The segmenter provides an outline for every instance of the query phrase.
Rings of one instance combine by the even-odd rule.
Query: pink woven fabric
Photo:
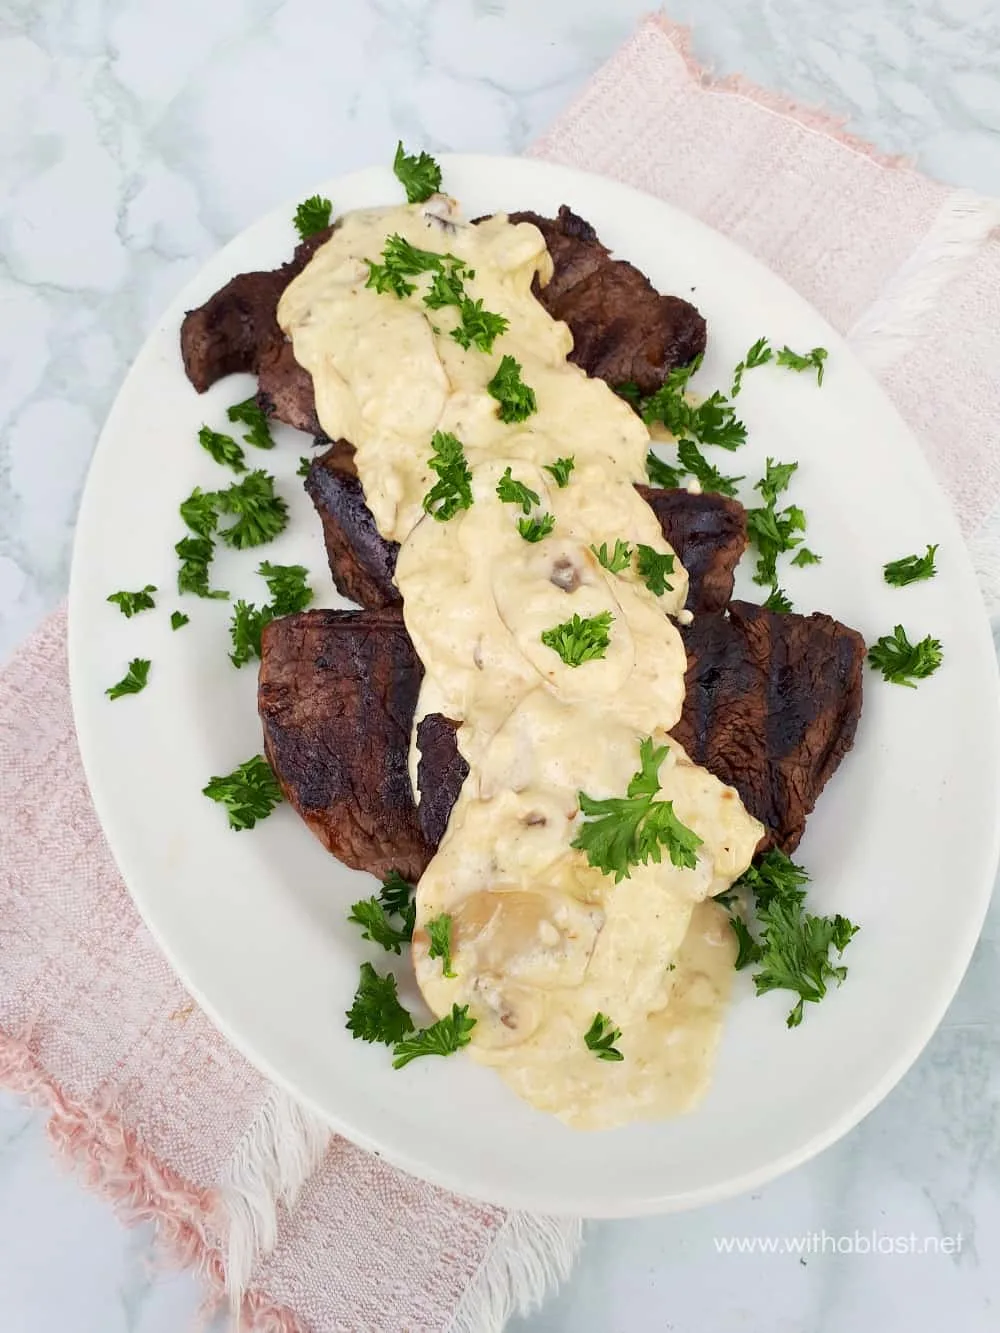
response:
[[[735,81],[713,84],[690,62],[684,33],[653,18],[609,63],[534,152],[628,181],[684,207],[741,243],[798,288],[872,360],[935,465],[977,550],[984,581],[998,586],[1000,417],[1000,245],[974,207],[971,233],[956,194],[842,136],[832,124]],[[226,1273],[225,1173],[273,1092],[194,1007],[150,941],[116,872],[88,798],[73,735],[65,662],[65,623],[61,613],[43,625],[0,677],[0,1081],[49,1108],[52,1141],[131,1220],[153,1218],[171,1258],[202,1270],[210,1295],[222,1296]],[[277,1246],[256,1268],[244,1310],[244,1328],[306,1333],[447,1329],[470,1282],[493,1256],[506,1215],[420,1184],[338,1139],[290,1212],[280,1208]],[[948,375],[941,374],[941,349],[947,347]]]

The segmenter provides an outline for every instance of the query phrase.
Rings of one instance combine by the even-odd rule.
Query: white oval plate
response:
[[[708,319],[711,349],[696,384],[723,388],[743,351],[761,335],[803,350],[822,343],[830,352],[825,382],[770,366],[748,373],[739,405],[751,442],[737,454],[711,453],[724,471],[746,474],[744,500],[767,455],[801,463],[788,496],[808,513],[808,544],[824,556],[821,565],[780,578],[799,610],[823,609],[862,631],[869,643],[901,621],[915,639],[930,632],[944,641],[945,665],[915,690],[888,685],[866,667],[866,699],[856,746],[820,800],[797,858],[811,870],[813,910],[845,913],[863,927],[848,951],[849,980],[788,1032],[786,992],[755,999],[746,973],[738,978],[713,1085],[701,1107],[685,1117],[592,1135],[573,1131],[519,1102],[494,1074],[464,1058],[426,1059],[394,1073],[386,1049],[353,1041],[344,1024],[363,958],[375,956],[347,919],[348,906],[375,886],[325,853],[287,806],[250,832],[231,833],[223,810],[200,795],[204,783],[262,749],[252,667],[237,672],[227,660],[229,604],[174,596],[180,501],[196,485],[228,484],[195,438],[203,422],[226,431],[225,408],[253,391],[250,377],[231,377],[200,398],[184,377],[179,350],[180,319],[236,273],[285,261],[295,244],[289,205],[251,227],[212,259],[160,320],[126,379],[101,436],[79,518],[71,582],[70,649],[74,710],[87,774],[104,830],[140,912],[191,993],[251,1061],[353,1140],[419,1176],[504,1205],[570,1214],[617,1216],[684,1208],[744,1191],[802,1162],[842,1135],[882,1099],[923,1048],[959,984],[982,924],[997,856],[998,727],[995,663],[981,602],[957,527],[911,435],[885,396],[823,319],[791,289],[729,241],[667,205],[610,181],[534,161],[463,156],[444,159],[445,184],[471,215],[516,207],[551,213],[564,201],[592,221],[607,244],[642,268],[661,290],[692,296]],[[289,531],[265,550],[221,556],[212,583],[260,602],[266,591],[254,572],[260,558],[307,564],[321,605],[338,605],[327,571],[319,522],[294,473],[309,439],[279,427],[275,451],[251,459],[275,473],[293,511]],[[379,167],[322,185],[338,211],[397,200],[401,191],[388,170]],[[930,542],[940,543],[938,578],[900,591],[883,584],[881,566]],[[135,655],[153,660],[146,692],[111,704],[103,694]],[[158,609],[127,621],[104,599],[113,589],[159,586]],[[191,625],[171,633],[168,612],[181,605]],[[743,573],[743,595],[760,596]],[[407,960],[389,959],[399,977]]]

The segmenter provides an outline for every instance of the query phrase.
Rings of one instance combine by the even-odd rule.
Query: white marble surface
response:
[[[432,148],[516,152],[544,127],[653,0],[124,0],[3,0],[0,20],[0,656],[7,652],[65,591],[74,515],[90,452],[123,372],[158,310],[213,249],[278,200],[308,191],[316,180],[388,155],[397,137]],[[749,1198],[681,1217],[594,1226],[572,1283],[541,1312],[515,1325],[521,1333],[866,1333],[900,1328],[980,1333],[1000,1325],[1000,918],[995,908],[963,989],[923,1058],[877,1113],[822,1158]],[[995,0],[673,0],[673,17],[694,23],[698,56],[848,117],[852,129],[949,181],[1000,194],[1000,18]],[[4,1333],[178,1333],[194,1315],[199,1295],[190,1277],[154,1278],[147,1270],[148,1235],[121,1231],[106,1208],[51,1166],[39,1117],[0,1096],[0,1327]],[[874,1230],[885,1236],[963,1236],[958,1255],[723,1255],[716,1236],[852,1235]]]

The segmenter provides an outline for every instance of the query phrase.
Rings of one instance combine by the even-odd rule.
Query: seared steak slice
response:
[[[402,603],[393,579],[399,547],[379,535],[358,478],[351,446],[340,440],[313,462],[304,484],[321,518],[331,574],[340,593],[363,606],[377,608]],[[690,575],[687,609],[697,612],[722,610],[732,595],[734,571],[746,545],[746,514],[739,502],[714,494],[694,495],[683,489],[667,490],[640,485],[636,489],[654,510],[664,534]]]
[[[592,376],[605,379],[612,387],[634,381],[644,393],[659,387],[668,372],[705,351],[705,321],[693,305],[677,297],[659,295],[641,272],[625,261],[613,260],[590,225],[563,205],[554,221],[528,212],[511,214],[512,221],[530,220],[543,232],[556,270],[547,287],[535,289],[541,303],[556,318],[564,320],[573,332],[575,347],[570,359]],[[283,289],[302,269],[332,229],[328,229],[299,244],[291,261],[277,270],[238,275],[200,308],[187,314],[181,329],[182,356],[189,379],[200,393],[224,375],[247,370],[259,374],[259,404],[271,416],[310,433],[320,434],[311,377],[297,362],[278,325],[275,312]]]
[[[393,580],[400,544],[382,538],[368,507],[355,465],[353,448],[344,441],[339,441],[313,462],[305,479],[305,487],[321,518],[329,565],[335,586],[342,595],[366,608],[378,608],[401,604],[402,600]]]
[[[420,752],[417,775],[418,788],[421,794],[418,812],[420,827],[429,845],[435,849],[445,834],[450,814],[469,770],[468,764],[457,748],[458,723],[435,712],[424,717],[417,727],[417,745]]]
[[[768,843],[789,853],[797,846],[819,794],[852,745],[862,705],[862,670],[866,649],[861,635],[821,612],[807,616],[771,613],[758,605],[737,601],[723,614],[697,616],[690,626],[681,629],[688,657],[683,717],[672,733],[694,761],[737,789],[747,809],[771,831]]]
[[[738,501],[713,493],[692,494],[685,489],[667,489],[639,486],[638,491],[654,511],[666,539],[676,551],[689,576],[689,593],[686,604],[688,610],[697,613],[722,611],[732,597],[735,569],[747,545],[746,511]]]
[[[263,631],[258,696],[266,753],[286,797],[325,846],[345,864],[381,876],[396,868],[407,880],[416,881],[433,852],[420,830],[407,767],[411,728],[423,671],[397,610],[358,612],[313,610],[275,620]]]
[[[222,377],[237,372],[258,373],[264,356],[285,342],[276,318],[277,305],[284,288],[306,266],[315,251],[332,233],[331,227],[303,241],[297,246],[292,259],[276,270],[252,272],[236,276],[200,307],[186,313],[181,330],[181,349],[186,375],[200,394]],[[299,413],[304,418],[315,419],[314,404],[310,410]],[[310,400],[312,396],[311,378],[303,371]],[[276,413],[282,421],[288,418]]]
[[[604,380],[613,387],[634,382],[644,394],[658,389],[670,371],[689,362],[706,350],[706,323],[697,309],[683,298],[659,294],[642,272],[626,261],[613,259],[591,225],[563,205],[553,220],[528,211],[509,214],[511,222],[531,221],[544,236],[556,272],[547,286],[534,288],[541,303],[554,318],[567,322],[575,343],[570,359],[589,375]]]

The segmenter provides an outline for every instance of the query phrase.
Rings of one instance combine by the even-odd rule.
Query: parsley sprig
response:
[[[494,376],[487,384],[487,391],[498,403],[498,416],[502,422],[510,424],[521,422],[537,411],[537,405],[535,391],[523,382],[521,375],[522,367],[514,356],[504,355]]]
[[[652,485],[675,490],[681,486],[685,473],[683,469],[669,464],[650,449],[647,454],[646,463],[647,477]]]
[[[367,961],[361,964],[359,982],[351,1009],[346,1012],[347,1028],[355,1038],[368,1042],[394,1045],[415,1029],[411,1016],[399,1001],[395,976],[391,972],[381,977],[371,963]]]
[[[743,376],[746,370],[758,367],[774,360],[776,364],[801,372],[811,369],[816,371],[818,387],[822,385],[828,352],[824,347],[815,347],[805,354],[796,353],[786,345],[776,353],[766,338],[760,338],[751,347],[741,362],[735,367],[730,397],[736,397],[741,389]]]
[[[124,696],[141,692],[147,686],[151,664],[150,660],[137,658],[130,661],[127,673],[120,681],[108,688],[105,692],[110,700],[116,700]]]
[[[177,609],[171,613],[170,621],[172,631],[175,631],[189,623],[190,618],[185,614]]]
[[[552,475],[560,489],[565,488],[568,484],[570,475],[575,467],[575,457],[570,456],[557,459],[554,463],[543,465],[544,469]]]
[[[667,581],[666,576],[674,572],[675,558],[672,553],[660,553],[648,545],[638,544],[636,549],[637,561],[637,572],[650,591],[659,596],[673,590],[673,585]]]
[[[671,371],[660,388],[646,397],[638,396],[631,385],[618,389],[633,405],[648,426],[660,422],[678,439],[689,439],[702,444],[713,444],[731,451],[745,443],[747,432],[744,423],[737,418],[731,402],[718,390],[698,404],[692,404],[685,395],[689,381],[700,367],[702,358],[698,357],[688,365]]]
[[[429,939],[428,958],[433,959],[438,958],[442,959],[442,976],[453,980],[457,975],[452,968],[451,945],[452,918],[450,914],[442,913],[426,922],[426,929]]]
[[[243,450],[232,436],[214,431],[205,425],[200,429],[198,438],[202,446],[219,465],[228,467],[237,473],[248,471]]]
[[[585,852],[590,865],[614,876],[616,883],[630,876],[632,867],[650,862],[661,863],[661,847],[666,847],[671,863],[682,868],[695,868],[702,839],[675,816],[672,802],[653,799],[660,789],[659,770],[669,750],[668,746],[655,747],[650,736],[640,743],[640,770],[631,778],[625,798],[594,799],[582,791],[577,794],[585,820],[571,846]]]
[[[620,538],[615,540],[614,549],[609,553],[607,542],[602,542],[600,549],[592,544],[590,548],[602,566],[609,572],[615,574],[621,572],[630,566],[632,555],[632,548]]]
[[[519,518],[517,524],[519,533],[524,540],[533,543],[537,543],[552,532],[555,522],[554,514],[546,513],[542,515],[529,518]]]
[[[943,659],[942,645],[938,639],[928,636],[914,644],[910,642],[902,625],[896,625],[892,634],[881,636],[867,653],[870,666],[881,671],[885,681],[915,688],[917,680],[928,678],[939,668]]]
[[[274,445],[267,416],[258,405],[255,396],[227,408],[227,415],[230,422],[244,424],[248,429],[244,436],[244,442],[259,449],[272,449]]]
[[[317,194],[309,197],[297,206],[293,220],[302,241],[323,230],[330,225],[332,213],[332,204],[330,200]]]
[[[938,546],[929,544],[923,557],[913,554],[885,564],[883,568],[884,579],[887,584],[899,587],[906,586],[914,582],[933,578],[936,573],[935,557]]]
[[[235,516],[235,522],[218,533],[225,544],[238,549],[246,549],[269,542],[279,535],[288,524],[288,511],[286,502],[275,493],[273,476],[261,469],[249,473],[243,481],[235,483],[225,490],[215,493],[215,502],[220,512]]]
[[[177,587],[180,593],[189,593],[203,598],[227,600],[230,592],[221,589],[211,590],[209,586],[209,569],[214,553],[214,544],[211,538],[202,536],[186,536],[175,544],[175,551],[180,558],[181,562],[178,572]]]
[[[540,495],[512,477],[512,469],[509,465],[496,487],[496,493],[501,502],[519,505],[525,515],[530,514],[532,507],[538,504],[540,500]]]
[[[428,465],[437,474],[439,479],[428,492],[423,501],[423,509],[439,521],[447,521],[461,510],[470,508],[473,502],[471,486],[471,472],[468,466],[462,443],[453,433],[437,431],[432,438],[433,453]]]
[[[624,1059],[623,1055],[614,1045],[621,1037],[621,1030],[614,1025],[611,1019],[602,1013],[596,1013],[588,1031],[584,1035],[584,1041],[588,1049],[595,1053],[598,1058],[605,1061],[618,1062]]]
[[[265,561],[258,567],[258,574],[266,580],[272,602],[260,607],[240,599],[234,604],[230,630],[233,646],[230,656],[234,666],[241,667],[250,661],[261,656],[261,636],[264,627],[274,619],[303,610],[312,601],[313,593],[308,583],[308,570],[301,565],[284,566]]]
[[[612,612],[602,612],[592,617],[582,618],[576,613],[571,619],[543,632],[540,637],[543,644],[557,653],[565,664],[571,667],[578,667],[589,661],[603,658],[610,643],[610,627],[613,622]]]
[[[118,591],[107,596],[107,602],[117,605],[124,616],[129,618],[145,610],[155,608],[155,601],[152,595],[157,591],[156,585],[146,585],[143,589],[136,591]]]
[[[228,775],[212,777],[202,792],[206,797],[223,805],[227,812],[230,828],[237,832],[253,828],[258,821],[266,818],[283,799],[282,793],[271,767],[262,755],[257,755],[241,764]]]
[[[398,141],[393,166],[393,172],[404,188],[408,203],[422,202],[440,190],[442,178],[440,166],[432,156],[425,152],[409,156],[405,151],[402,141]]]
[[[741,476],[727,476],[707,460],[692,440],[684,439],[679,442],[677,452],[678,461],[685,472],[694,476],[697,480],[703,492],[711,492],[733,497],[737,492],[737,484],[745,478]]]
[[[816,916],[804,910],[808,873],[776,849],[764,854],[757,866],[751,866],[734,887],[746,889],[753,898],[758,934],[754,934],[746,920],[736,912],[730,917],[738,942],[737,968],[760,965],[753,979],[758,996],[777,989],[789,990],[800,997],[785,1020],[790,1028],[801,1024],[805,1002],[817,1003],[826,996],[830,983],[840,984],[847,976],[847,967],[831,962],[831,949],[841,955],[859,928],[842,915]]]
[[[385,949],[399,954],[403,944],[411,941],[414,927],[416,907],[413,897],[414,888],[395,871],[390,871],[383,883],[378,895],[354,904],[348,919],[363,927],[363,937],[381,945]],[[399,925],[395,924],[395,918],[399,918]]]
[[[777,463],[769,457],[766,461],[765,475],[754,485],[766,502],[763,506],[747,510],[747,535],[758,550],[758,560],[753,578],[757,584],[777,586],[777,556],[800,545],[806,526],[805,513],[797,506],[791,505],[779,510],[777,506],[778,497],[787,489],[791,478],[798,467],[798,463]]]
[[[454,1004],[450,1013],[428,1027],[418,1031],[411,1037],[405,1038],[395,1044],[393,1065],[394,1069],[401,1069],[414,1059],[429,1055],[448,1056],[471,1042],[471,1033],[476,1023],[476,1019],[468,1017],[468,1005],[460,1006]]]

